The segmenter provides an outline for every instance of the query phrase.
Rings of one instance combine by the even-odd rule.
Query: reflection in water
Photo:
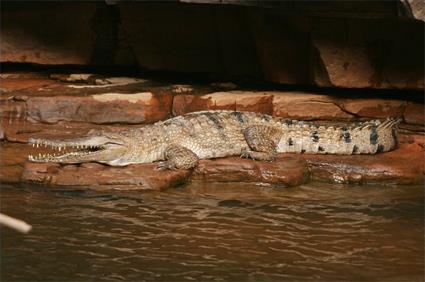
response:
[[[348,187],[320,184],[284,189],[242,184],[194,184],[187,187],[160,192],[148,192],[111,190],[99,192],[86,189],[42,189],[38,187],[2,187],[1,196],[2,211],[32,223],[34,230],[27,236],[8,230],[2,230],[1,243],[1,281],[25,280],[32,281],[41,280],[82,281],[123,280],[200,281],[211,280],[224,281],[293,280],[422,281],[424,264],[424,199],[422,187]]]

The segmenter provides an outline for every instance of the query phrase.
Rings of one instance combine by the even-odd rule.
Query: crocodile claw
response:
[[[156,168],[156,170],[160,171],[171,170],[176,170],[176,167],[171,165],[170,164],[170,163],[166,161],[161,161],[163,162],[159,162]]]
[[[247,149],[243,149],[245,150],[242,150],[240,157],[241,158],[243,158],[255,160],[252,156],[251,151]]]

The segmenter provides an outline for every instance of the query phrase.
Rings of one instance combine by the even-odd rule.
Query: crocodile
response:
[[[251,112],[219,110],[215,111],[204,111],[189,113],[135,129],[125,130],[118,132],[107,132],[103,131],[90,134],[86,137],[64,140],[30,139],[29,143],[35,146],[51,147],[55,153],[41,154],[37,156],[29,155],[29,160],[35,162],[54,162],[68,164],[72,163],[95,162],[102,163],[113,166],[124,166],[132,164],[149,163],[159,161],[158,169],[191,169],[197,165],[198,160],[231,156],[239,156],[256,160],[271,161],[275,159],[277,153],[341,154],[374,154],[395,149],[398,144],[398,119],[375,120],[341,125],[319,125],[312,122],[299,121]]]

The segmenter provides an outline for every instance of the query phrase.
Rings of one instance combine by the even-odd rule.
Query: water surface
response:
[[[187,186],[162,192],[122,191],[118,190],[96,191],[88,189],[68,189],[3,186],[1,192],[1,212],[26,220],[33,225],[33,231],[24,236],[6,228],[1,230],[1,281],[102,281],[106,280],[163,281],[424,281],[424,190],[422,186],[398,187],[360,186],[352,187],[323,184],[312,184],[286,189],[242,184],[204,184],[194,183]]]

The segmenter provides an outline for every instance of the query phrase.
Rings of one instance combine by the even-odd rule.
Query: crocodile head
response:
[[[45,151],[37,156],[29,155],[28,160],[35,162],[52,162],[72,164],[87,162],[97,162],[117,166],[123,166],[129,164],[130,145],[131,143],[128,137],[124,135],[116,133],[103,133],[94,134],[87,137],[74,139],[60,140],[35,139],[31,138],[28,143],[40,148]]]

